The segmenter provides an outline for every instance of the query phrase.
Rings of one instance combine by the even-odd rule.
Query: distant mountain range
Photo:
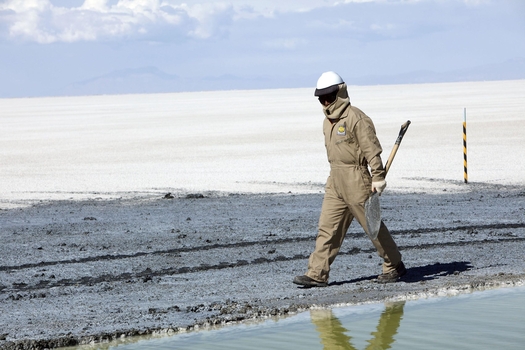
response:
[[[244,77],[232,75],[227,75],[194,79],[184,78],[179,76],[166,73],[155,67],[141,67],[143,68],[118,70],[101,76],[71,84],[58,91],[56,95],[81,95],[178,92],[185,91],[230,90],[251,89],[309,87],[316,78],[311,75],[299,75],[288,77],[283,82],[282,77],[259,76],[255,77]],[[416,71],[394,75],[373,75],[349,77],[346,78],[351,85],[377,85],[430,83],[471,81],[510,80],[525,79],[525,58],[518,58],[501,63],[481,66],[465,69],[442,72],[426,71]]]
[[[141,67],[143,68],[117,70],[105,75],[74,83],[65,87],[59,94],[62,95],[82,95],[105,94],[153,93],[178,91],[177,87],[180,85],[180,78],[176,75],[168,74],[155,67]]]
[[[501,63],[479,66],[467,69],[453,70],[444,72],[422,71],[415,71],[403,74],[384,76],[368,76],[356,77],[354,80],[355,84],[360,85],[393,84],[406,84],[429,83],[451,82],[472,81],[514,80],[525,79],[525,58],[518,58]]]

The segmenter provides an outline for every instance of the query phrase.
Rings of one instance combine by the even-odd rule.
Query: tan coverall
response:
[[[385,172],[380,156],[382,149],[376,134],[372,120],[360,110],[350,104],[346,84],[342,83],[339,87],[337,98],[333,103],[323,109],[326,117],[323,126],[326,148],[331,170],[326,184],[324,198],[320,217],[315,249],[310,256],[306,276],[320,282],[328,282],[330,266],[338,253],[352,220],[356,218],[360,225],[367,231],[364,203],[371,193],[372,181],[380,181],[385,179]],[[382,222],[378,238],[371,241],[378,251],[378,255],[384,259],[383,268],[383,273],[390,273],[401,261],[401,255],[386,226]]]

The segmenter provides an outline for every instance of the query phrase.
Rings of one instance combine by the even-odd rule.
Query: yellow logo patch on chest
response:
[[[337,131],[337,135],[344,136],[346,135],[346,129],[344,125],[342,125],[338,127]]]

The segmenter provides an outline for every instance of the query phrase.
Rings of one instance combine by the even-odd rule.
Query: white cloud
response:
[[[342,2],[338,0],[261,0],[257,1],[243,0],[189,0],[185,1],[171,0],[85,0],[81,1],[57,0],[0,0],[0,28],[6,36],[12,39],[21,39],[43,43],[105,40],[123,37],[145,36],[162,28],[177,32],[177,35],[205,39],[221,33],[235,20],[262,17],[273,17],[279,14],[294,12],[307,12],[317,8],[336,6]],[[383,1],[381,0],[347,0],[343,3],[370,1]]]
[[[107,40],[138,37],[155,41],[157,36],[165,37],[170,36],[205,39],[227,32],[231,24],[238,19],[246,20],[262,17],[273,17],[280,14],[305,12],[324,7],[332,7],[344,4],[369,2],[390,3],[424,2],[424,0],[291,0],[287,1],[277,0],[261,0],[257,1],[241,0],[188,0],[183,2],[175,0],[82,0],[65,2],[64,0],[0,0],[0,30],[8,37],[15,40],[20,39],[44,43]],[[485,0],[449,0],[449,1],[473,3]],[[288,47],[297,45],[290,42],[283,42],[276,45]],[[444,0],[425,0],[430,2]]]
[[[278,0],[185,0],[36,0],[0,0],[0,33],[12,39],[22,39],[41,43],[110,40],[115,38],[146,37],[161,33],[165,36],[170,32],[178,37],[187,37],[206,39],[226,32],[231,24],[238,19],[246,20],[262,17],[274,17],[280,14],[306,12],[325,7],[332,7],[352,3],[427,3],[438,2],[463,3],[472,6],[490,2],[492,0],[290,0],[286,1]]]
[[[83,9],[88,10],[97,10],[102,12],[107,11],[107,1],[105,0],[85,0],[84,4],[80,7]]]
[[[257,8],[245,1],[189,1],[185,2],[164,0],[86,0],[78,7],[55,6],[51,0],[5,0],[0,3],[0,28],[6,36],[12,39],[21,39],[43,43],[105,40],[123,37],[145,36],[162,28],[164,32],[168,29],[176,32],[178,36],[184,36],[205,39],[222,32],[226,26],[236,18],[271,14],[278,6],[278,2],[257,2]]]
[[[181,4],[174,4],[160,0],[120,0],[112,5],[106,0],[85,0],[81,6],[68,8],[60,6],[55,6],[48,0],[28,0],[24,1],[6,0],[0,4],[0,22],[5,29],[8,37],[14,39],[23,39],[40,43],[86,41],[102,40],[123,37],[143,36],[156,31],[160,28],[177,31],[179,35],[204,39],[213,36],[216,31],[220,31],[221,23],[228,23],[233,16],[232,6],[225,3]]]

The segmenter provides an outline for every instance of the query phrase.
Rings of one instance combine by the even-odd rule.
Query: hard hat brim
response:
[[[320,96],[333,93],[339,89],[339,85],[337,84],[321,89],[316,89],[314,93],[314,96]]]

